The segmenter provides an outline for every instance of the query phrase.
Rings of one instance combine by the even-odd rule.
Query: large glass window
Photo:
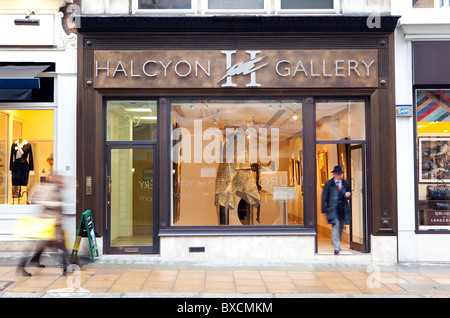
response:
[[[413,8],[437,8],[450,7],[450,0],[412,0],[412,4]]]
[[[191,9],[191,0],[138,0],[138,9],[142,10],[149,9]]]
[[[303,147],[302,102],[298,100],[172,100],[171,105],[172,131],[173,192],[172,225],[210,226],[215,225],[303,225]]]
[[[53,173],[53,147],[54,125],[53,110],[0,110],[0,204],[34,204],[34,196],[38,194],[41,182],[45,182],[49,174]]]
[[[264,0],[244,0],[246,1],[238,0],[208,0],[208,9],[239,9],[243,10],[248,9],[264,9]]]
[[[333,0],[280,0],[281,2],[281,9],[333,9]]]
[[[418,188],[419,210],[418,218],[419,228],[424,230],[433,229],[443,229],[450,230],[450,119],[450,89],[424,90],[420,89],[416,91],[416,102],[418,158]]]
[[[412,0],[412,4],[413,8],[434,8],[434,0]]]

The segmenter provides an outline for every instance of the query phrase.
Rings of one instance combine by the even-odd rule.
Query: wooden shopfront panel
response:
[[[389,35],[379,36],[322,37],[314,40],[302,34],[302,40],[290,43],[291,49],[286,49],[286,41],[291,35],[277,34],[277,43],[284,43],[279,50],[276,43],[261,41],[265,37],[246,35],[215,42],[212,37],[193,37],[190,42],[183,36],[184,41],[206,49],[186,49],[195,46],[190,44],[178,45],[176,35],[171,41],[159,35],[144,38],[137,36],[124,37],[117,43],[115,35],[105,36],[80,34],[81,57],[79,82],[80,92],[78,115],[78,165],[80,188],[77,197],[80,203],[77,210],[95,206],[98,228],[102,226],[102,199],[104,187],[99,181],[103,179],[102,170],[103,154],[96,150],[101,149],[103,115],[101,109],[104,96],[225,96],[231,94],[238,96],[299,96],[321,95],[334,96],[370,96],[369,131],[370,148],[368,152],[371,198],[368,203],[372,212],[371,225],[373,235],[396,235],[395,160],[395,122],[393,84],[393,37]],[[158,129],[160,138],[159,149],[160,163],[169,160],[168,123],[163,119]],[[159,229],[166,229],[170,227],[168,220],[170,205],[163,203],[160,207]],[[165,177],[160,178],[161,202],[169,198],[170,187]],[[94,174],[94,195],[85,195],[84,178]],[[160,102],[161,118],[169,118],[166,98],[161,98]],[[383,211],[388,211],[392,221],[387,228],[380,225]],[[316,169],[315,161],[305,159],[304,169]],[[170,168],[160,165],[161,176],[170,174]],[[312,133],[314,129],[313,123],[308,123],[303,129]],[[304,225],[309,228],[315,227],[313,222]],[[305,187],[305,195],[314,193]],[[305,140],[305,146],[316,146]],[[311,203],[304,208],[315,209]],[[93,156],[96,160],[86,160]]]

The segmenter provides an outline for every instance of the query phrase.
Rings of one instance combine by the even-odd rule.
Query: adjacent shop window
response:
[[[423,90],[419,89],[416,94],[417,135],[418,163],[418,188],[419,210],[418,219],[419,225],[419,229],[425,230],[432,229],[443,229],[450,230],[450,112],[448,111],[450,106],[450,89]]]
[[[412,0],[412,4],[413,8],[437,8],[450,7],[450,0],[438,0],[436,3],[436,0]]]
[[[190,9],[192,8],[191,4],[191,0],[138,0],[138,10],[155,9],[159,10],[170,9]]]
[[[242,10],[251,9],[264,9],[264,0],[248,0],[244,1],[240,0],[208,0],[208,9],[238,9]]]
[[[334,0],[280,0],[281,2],[281,9],[333,9],[333,4]]]
[[[239,226],[244,225],[303,225],[303,145],[302,100],[171,100],[173,187],[172,225],[210,226],[219,225]]]
[[[0,110],[0,204],[33,204],[35,196],[38,194],[41,183],[46,181],[47,177],[53,173],[53,152],[54,120],[53,110]]]
[[[412,4],[413,8],[434,8],[434,0],[412,0]]]
[[[140,101],[112,100],[107,101],[107,141],[144,141],[149,140],[156,141],[157,137],[157,106],[156,101]]]

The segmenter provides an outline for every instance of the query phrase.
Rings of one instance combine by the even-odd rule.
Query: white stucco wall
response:
[[[52,17],[53,25],[45,29],[45,34],[42,34],[43,40],[37,39],[31,43],[24,42],[21,38],[23,27],[14,27],[14,17],[24,11],[20,8],[9,7],[0,9],[0,21],[13,25],[7,35],[10,46],[0,49],[0,61],[7,62],[54,62],[56,66],[55,73],[46,73],[46,76],[54,76],[54,103],[0,103],[0,109],[50,109],[54,111],[54,170],[66,176],[67,186],[64,192],[64,199],[65,203],[64,212],[66,216],[64,223],[68,241],[68,245],[72,246],[75,234],[76,172],[76,123],[77,79],[77,61],[76,34],[66,35],[61,26],[61,15],[58,11],[58,7],[64,1],[42,1],[42,7],[36,6],[36,16]],[[12,236],[16,218],[38,216],[41,208],[35,205],[0,205],[0,251],[18,251],[29,248],[34,244],[31,240],[28,245],[23,243],[28,240]],[[18,1],[16,5],[20,5],[23,1]],[[34,26],[25,26],[30,29]],[[38,47],[28,45],[39,45]]]

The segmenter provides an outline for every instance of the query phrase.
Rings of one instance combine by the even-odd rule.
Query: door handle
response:
[[[107,186],[107,194],[110,195],[111,193],[111,176],[107,176],[106,180]]]
[[[108,215],[110,212],[110,207],[111,185],[111,176],[107,176],[106,178],[107,196],[106,201],[107,207],[106,205],[105,223],[105,229],[108,230]]]

